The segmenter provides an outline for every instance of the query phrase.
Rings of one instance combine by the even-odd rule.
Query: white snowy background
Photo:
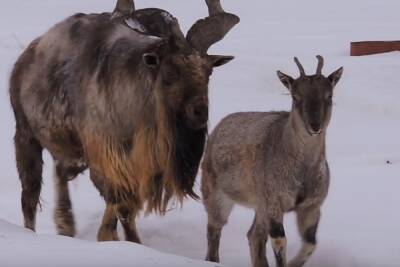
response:
[[[214,72],[210,86],[210,130],[227,114],[238,111],[288,110],[291,100],[275,75],[278,69],[294,76],[299,75],[292,56],[298,56],[309,73],[315,73],[317,53],[323,55],[327,62],[324,71],[327,75],[342,65],[345,69],[344,76],[335,90],[333,119],[329,128],[327,150],[332,173],[330,193],[325,203],[318,236],[319,246],[307,266],[314,267],[400,267],[400,193],[400,52],[363,57],[349,57],[350,41],[400,39],[400,2],[396,0],[341,0],[329,1],[313,0],[291,1],[255,0],[224,0],[225,9],[241,16],[241,24],[232,31],[226,39],[211,49],[212,53],[231,54],[237,56],[234,61]],[[14,119],[9,103],[8,80],[14,62],[31,40],[42,34],[55,23],[77,12],[89,13],[112,11],[115,0],[70,0],[66,1],[44,0],[0,0],[0,256],[0,266],[92,266],[139,267],[218,266],[214,264],[202,262],[206,251],[206,215],[201,203],[188,200],[182,209],[175,208],[163,218],[156,216],[142,217],[138,220],[140,236],[147,247],[122,242],[100,243],[94,242],[105,205],[86,174],[78,177],[70,186],[78,232],[76,239],[56,236],[52,215],[54,204],[51,157],[46,153],[42,195],[42,209],[38,214],[36,234],[21,228],[20,185],[15,167],[13,141]],[[250,261],[246,233],[252,221],[253,212],[244,208],[236,207],[223,233],[221,245],[221,258],[223,266],[240,267],[250,266]],[[199,18],[207,16],[204,0],[136,0],[137,7],[161,7],[178,17],[184,32]],[[293,214],[289,214],[284,220],[289,242],[288,249],[289,257],[294,256],[300,245]],[[269,248],[270,264],[274,262]]]

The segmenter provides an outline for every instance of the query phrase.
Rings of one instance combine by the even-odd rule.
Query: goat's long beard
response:
[[[178,184],[175,183],[175,170],[174,166],[175,158],[175,142],[174,138],[175,133],[174,120],[174,114],[169,113],[165,105],[163,97],[159,93],[155,93],[155,113],[152,127],[140,127],[140,129],[135,135],[133,146],[130,156],[138,176],[142,178],[139,184],[139,192],[140,196],[146,203],[146,211],[149,212],[155,211],[164,214],[168,204],[172,197],[176,197],[182,202],[183,196]]]
[[[132,140],[132,144],[128,150],[121,141],[104,134],[96,134],[85,132],[85,147],[90,166],[100,173],[104,175],[104,191],[109,194],[108,198],[115,199],[128,205],[134,205],[138,208],[142,208],[146,204],[146,212],[156,212],[164,214],[171,199],[175,198],[181,203],[186,195],[185,190],[181,185],[182,184],[177,177],[183,178],[175,174],[176,149],[175,142],[178,141],[174,137],[176,129],[175,124],[174,117],[169,114],[164,104],[160,95],[155,95],[154,116],[147,120],[140,122],[136,128]]]

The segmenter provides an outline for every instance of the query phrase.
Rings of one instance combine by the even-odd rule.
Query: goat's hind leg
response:
[[[56,224],[58,234],[72,237],[76,234],[74,217],[72,210],[72,203],[71,203],[68,185],[68,181],[73,179],[80,173],[86,169],[86,166],[71,166],[64,164],[61,162],[55,161],[54,177],[56,196],[56,207],[54,213],[54,220]]]
[[[204,197],[204,203],[208,216],[207,235],[208,245],[208,249],[206,259],[207,261],[216,262],[220,262],[219,251],[220,242],[221,234],[223,228],[227,222],[234,205],[233,201],[221,192],[213,192]]]
[[[266,255],[266,245],[268,238],[268,223],[263,220],[256,214],[252,225],[247,235],[249,243],[250,249],[250,253],[253,267],[269,267],[268,261]]]
[[[17,167],[22,187],[21,201],[24,218],[24,226],[34,231],[35,229],[37,206],[39,203],[42,179],[42,167],[43,163],[42,158],[42,152],[43,148],[33,135],[27,123],[23,124],[17,120],[17,127],[14,139],[16,156]]]
[[[320,210],[319,206],[317,207],[311,207],[299,209],[297,211],[297,220],[299,231],[301,235],[303,244],[301,249],[297,256],[289,263],[289,267],[299,267],[303,266],[310,257],[314,251],[316,247],[316,235],[319,221],[320,217]]]
[[[286,254],[287,240],[285,235],[285,231],[283,225],[283,213],[282,215],[277,217],[270,220],[269,230],[269,234],[272,240],[273,241],[271,241],[276,261],[278,267],[287,267]]]

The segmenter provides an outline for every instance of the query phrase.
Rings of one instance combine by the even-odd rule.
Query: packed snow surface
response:
[[[297,77],[298,71],[293,61],[293,56],[298,56],[309,73],[315,73],[317,54],[324,55],[326,63],[324,73],[328,74],[343,65],[346,72],[335,90],[333,117],[328,132],[327,151],[332,173],[330,192],[324,205],[318,238],[319,244],[307,267],[394,267],[400,264],[399,226],[400,222],[400,104],[400,52],[363,57],[349,57],[350,41],[399,39],[400,19],[400,2],[396,0],[348,0],[325,1],[316,0],[290,1],[257,0],[247,1],[222,1],[225,9],[241,16],[241,22],[226,38],[211,49],[210,53],[233,54],[237,58],[214,72],[210,86],[210,130],[227,114],[238,111],[288,110],[292,99],[276,77],[276,69]],[[201,204],[189,199],[181,209],[175,207],[163,218],[154,215],[138,219],[140,236],[147,247],[123,242],[95,243],[97,231],[105,205],[86,174],[77,178],[70,186],[79,235],[73,239],[56,235],[52,217],[54,198],[51,157],[46,153],[42,196],[42,210],[38,213],[37,234],[21,228],[20,185],[15,166],[13,143],[14,121],[8,98],[8,79],[14,62],[29,42],[60,20],[77,12],[100,12],[113,10],[115,0],[78,0],[60,1],[38,0],[0,0],[0,115],[1,119],[0,148],[0,169],[2,174],[0,192],[0,266],[117,266],[149,267],[154,266],[217,266],[203,261],[206,250],[206,215]],[[229,223],[224,230],[221,245],[222,265],[234,267],[251,266],[246,235],[252,220],[253,212],[238,206],[231,215]],[[168,10],[178,18],[185,32],[199,18],[206,16],[206,8],[203,0],[180,1],[176,0],[136,0],[137,7],[160,7]],[[288,248],[289,257],[295,256],[300,244],[293,215],[289,214],[285,219],[285,227],[289,241]],[[268,253],[271,264],[273,260],[270,248]]]

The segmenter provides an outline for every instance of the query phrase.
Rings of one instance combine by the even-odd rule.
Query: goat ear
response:
[[[213,67],[218,67],[226,64],[235,58],[233,57],[235,56],[230,56],[214,55],[210,55],[209,58]]]
[[[293,78],[288,75],[285,74],[280,71],[277,71],[277,74],[280,80],[286,88],[290,90],[291,91],[294,80]]]
[[[328,76],[329,81],[330,81],[333,87],[336,86],[336,85],[339,81],[340,80],[343,73],[343,67],[340,68]]]
[[[155,68],[159,66],[160,64],[160,60],[159,56],[155,53],[146,53],[144,54],[143,54],[142,58],[145,65],[151,68]]]

